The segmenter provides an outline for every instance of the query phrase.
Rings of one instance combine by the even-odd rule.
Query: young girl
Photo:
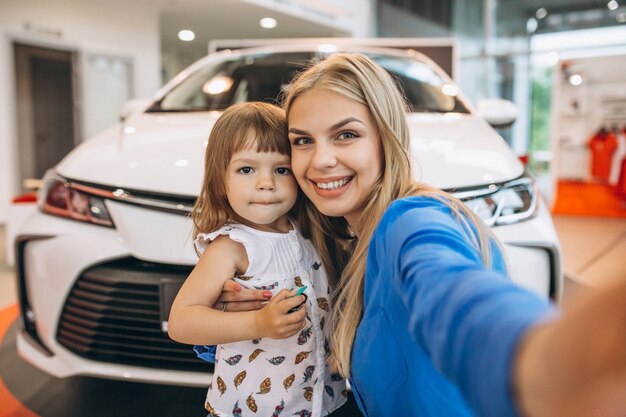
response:
[[[285,115],[281,108],[265,103],[243,103],[227,109],[214,126],[207,145],[203,186],[193,212],[195,243],[200,260],[180,290],[173,304],[169,320],[169,334],[173,339],[183,343],[202,345],[218,344],[215,369],[205,404],[210,416],[293,416],[326,416],[345,402],[345,381],[327,370],[326,359],[330,353],[325,324],[329,310],[329,291],[324,260],[317,253],[310,242],[302,237],[290,216],[298,196],[298,187],[291,172]],[[225,282],[233,277],[244,287],[272,291],[273,297],[261,310],[247,312],[225,312],[213,308]],[[299,288],[305,296],[295,295]]]

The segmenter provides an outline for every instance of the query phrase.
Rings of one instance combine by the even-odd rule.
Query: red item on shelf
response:
[[[602,128],[591,138],[588,145],[591,151],[591,173],[592,177],[604,181],[608,181],[611,173],[612,157],[618,146],[618,139],[614,132],[608,132],[606,129]]]
[[[618,195],[619,195],[626,198],[626,156],[621,162],[621,167],[618,181],[615,189]]]

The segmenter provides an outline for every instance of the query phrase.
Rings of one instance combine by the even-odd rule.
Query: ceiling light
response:
[[[583,81],[581,75],[577,74],[572,74],[568,79],[568,81],[571,85],[576,86],[581,85]]]
[[[260,19],[259,23],[262,28],[271,29],[276,27],[277,25],[277,20],[273,18],[269,17],[265,17],[265,18]]]
[[[534,33],[538,28],[538,20],[533,17],[529,17],[527,21],[526,26],[527,33]]]
[[[623,13],[617,13],[616,20],[620,23],[626,23],[626,13],[621,12]]]
[[[540,20],[544,18],[548,15],[548,13],[547,9],[542,7],[537,10],[535,15],[537,19],[541,19]]]
[[[180,30],[177,35],[180,40],[183,41],[190,42],[188,41],[193,41],[195,38],[195,34],[193,31],[189,30]]]
[[[616,0],[612,0],[607,3],[607,5],[608,9],[612,11],[617,9],[619,6],[618,2]]]

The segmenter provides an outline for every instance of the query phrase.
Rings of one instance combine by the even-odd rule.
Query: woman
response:
[[[391,77],[370,59],[358,54],[336,54],[304,71],[290,86],[285,101],[292,152],[292,170],[308,199],[308,231],[319,250],[335,251],[342,246],[351,255],[346,263],[340,255],[328,269],[343,272],[336,287],[333,314],[332,366],[349,379],[363,413],[370,416],[418,415],[423,416],[573,416],[614,415],[626,412],[626,281],[591,297],[557,319],[546,302],[507,281],[499,248],[485,226],[462,204],[449,195],[413,181],[410,168],[408,129],[404,117],[404,103]]]

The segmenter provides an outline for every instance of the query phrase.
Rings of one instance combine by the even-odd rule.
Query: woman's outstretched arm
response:
[[[626,276],[621,280],[601,289],[590,289],[565,307],[562,315],[557,319],[533,329],[523,338],[515,360],[514,375],[514,388],[519,408],[523,415],[532,417],[557,416],[580,417],[617,417],[626,416]]]
[[[427,353],[434,366],[457,386],[477,416],[488,417],[518,417],[519,413],[513,394],[511,365],[519,342],[527,331],[539,321],[547,320],[553,311],[547,300],[517,286],[498,270],[485,268],[480,254],[468,233],[447,206],[433,199],[416,198],[397,201],[393,204],[380,222],[377,236],[370,245],[370,254],[375,251],[379,260],[384,258],[390,283],[409,314],[407,331],[415,342]]]
[[[383,240],[371,244],[385,250],[379,255],[393,263],[392,281],[411,315],[409,330],[416,342],[425,346],[437,368],[457,384],[478,415],[485,416],[520,415],[526,417],[626,417],[626,277],[608,288],[591,290],[557,314],[538,296],[516,286],[496,272],[484,268],[478,254],[448,211],[435,202],[433,207],[420,203],[413,209],[405,207],[382,220],[380,226]]]

